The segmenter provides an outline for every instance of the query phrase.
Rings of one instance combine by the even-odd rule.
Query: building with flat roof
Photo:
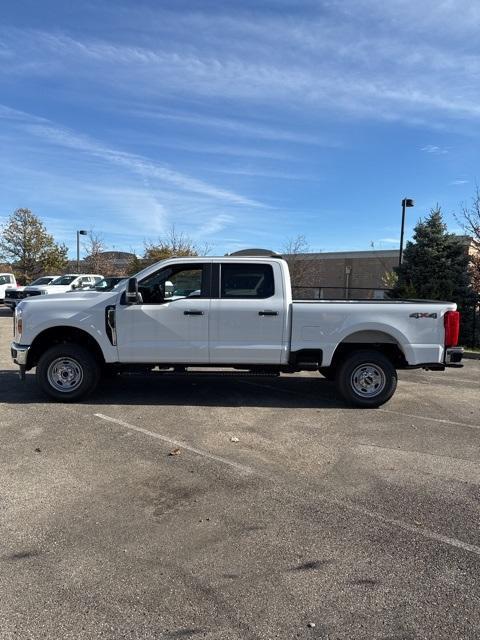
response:
[[[294,297],[323,299],[324,298],[354,298],[383,299],[389,291],[389,276],[398,265],[399,257],[399,249],[377,250],[292,254],[283,256],[289,263],[292,281]],[[468,236],[458,236],[458,240],[464,245],[466,253],[471,256],[479,253],[472,238]]]
[[[318,298],[366,298],[383,299],[388,289],[387,276],[398,265],[399,255],[399,250],[370,250],[363,251],[312,253],[289,255],[284,256],[290,267],[293,288],[295,297]]]

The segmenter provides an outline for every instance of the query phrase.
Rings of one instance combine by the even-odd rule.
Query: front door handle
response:
[[[265,310],[267,311],[259,311],[258,314],[260,316],[278,316],[278,312],[276,311],[271,311]]]
[[[204,315],[204,312],[199,310],[185,310],[183,315],[199,316]]]

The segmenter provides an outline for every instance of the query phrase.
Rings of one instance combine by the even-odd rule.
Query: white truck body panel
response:
[[[209,334],[210,300],[185,298],[159,305],[132,305],[119,307],[117,317],[117,332],[118,358],[119,362],[146,363],[154,361],[161,363],[175,362],[182,363],[199,363],[204,364],[209,362]],[[184,311],[199,311],[204,315],[192,316],[184,315]]]
[[[379,302],[317,301],[313,302],[293,302],[292,309],[292,326],[291,351],[313,348],[320,344],[323,353],[322,366],[329,366],[338,344],[344,341],[366,343],[379,342],[380,333],[386,337],[381,342],[392,342],[398,344],[409,365],[443,362],[443,348],[444,333],[443,317],[446,311],[456,309],[456,303],[439,303]],[[436,314],[436,317],[412,317],[415,313]],[[360,334],[357,341],[354,334]]]
[[[255,264],[272,264],[276,283],[274,295],[266,299],[212,299],[210,322],[210,362],[222,364],[260,364],[277,365],[284,364],[288,359],[288,350],[289,312],[285,297],[286,290],[282,266],[279,261],[256,259]],[[278,315],[260,315],[258,314],[272,312]],[[215,263],[221,262],[216,258]]]

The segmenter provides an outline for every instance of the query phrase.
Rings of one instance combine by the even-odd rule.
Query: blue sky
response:
[[[303,233],[313,250],[334,251],[397,247],[401,197],[414,197],[417,208],[408,210],[410,234],[415,221],[439,201],[451,230],[459,230],[452,213],[473,195],[479,158],[480,87],[480,3],[466,0],[336,0],[190,1],[120,0],[99,2],[60,0],[7,0],[0,4],[0,222],[18,207],[28,207],[40,216],[57,239],[74,249],[76,228],[94,229],[111,248],[141,252],[144,240],[163,236],[173,224],[200,243],[208,242],[217,255],[249,245],[281,249],[287,239]]]

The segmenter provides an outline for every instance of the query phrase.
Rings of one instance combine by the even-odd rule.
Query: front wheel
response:
[[[338,368],[336,378],[337,388],[344,399],[351,405],[366,408],[376,408],[387,402],[394,394],[397,384],[397,372],[391,361],[380,352],[366,350],[354,352],[347,357]]]
[[[72,402],[80,400],[94,390],[98,383],[100,372],[99,366],[93,355],[86,349],[78,345],[66,343],[53,346],[40,357],[36,370],[36,380],[44,393],[55,400],[63,402]]]

